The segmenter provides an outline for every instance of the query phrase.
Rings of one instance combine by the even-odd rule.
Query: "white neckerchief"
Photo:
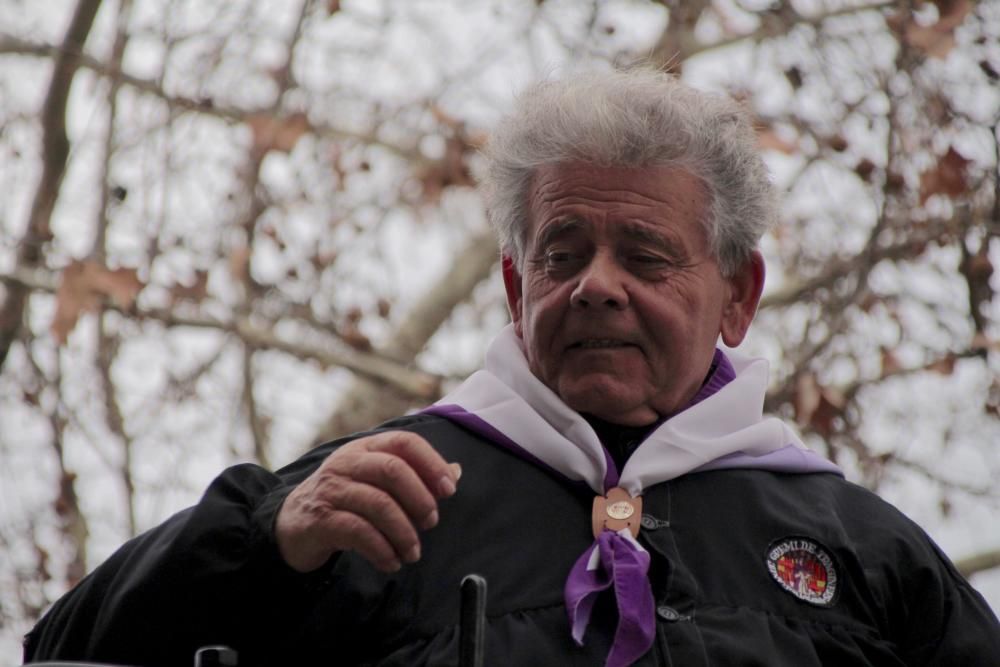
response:
[[[798,473],[824,471],[840,473],[838,468],[805,448],[794,432],[778,419],[762,415],[768,372],[767,361],[726,355],[736,376],[721,388],[658,425],[626,462],[620,476],[608,473],[609,457],[593,428],[530,372],[520,339],[510,325],[500,332],[488,348],[485,367],[426,411],[458,422],[504,447],[518,449],[573,481],[583,481],[599,496],[618,485],[634,497],[641,495],[645,488],[699,469],[754,468]],[[612,588],[619,614],[615,634],[605,667],[628,666],[651,649],[655,633],[654,599],[647,576],[650,558],[643,546],[625,528],[617,532],[605,528],[569,571],[564,592],[572,639],[582,646],[595,602],[601,592]]]
[[[838,467],[807,449],[792,429],[779,419],[762,415],[768,372],[767,360],[747,358],[726,352],[737,376],[714,394],[665,421],[650,434],[626,462],[617,484],[636,497],[647,487],[699,469],[753,468],[800,472],[840,472]],[[499,431],[523,449],[572,480],[582,480],[598,494],[606,492],[607,460],[604,449],[591,425],[530,372],[521,341],[510,324],[498,334],[487,349],[485,367],[439,401],[434,406],[457,405]]]

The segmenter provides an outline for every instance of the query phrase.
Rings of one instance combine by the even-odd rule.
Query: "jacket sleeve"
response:
[[[928,537],[930,553],[924,565],[913,570],[914,576],[901,584],[907,589],[908,607],[901,616],[906,619],[904,637],[899,643],[905,655],[906,664],[915,667],[949,667],[953,665],[968,667],[994,667],[1000,664],[1000,623],[985,600],[958,572],[950,561]]]
[[[254,656],[253,661],[269,662],[266,656],[281,654],[276,638],[290,636],[286,630],[306,613],[320,590],[325,568],[307,575],[295,572],[282,561],[273,537],[272,525],[283,498],[322,458],[315,452],[299,461],[288,474],[279,475],[249,464],[229,468],[213,481],[197,505],[181,512],[158,527],[128,542],[54,605],[25,639],[25,662],[51,659],[92,660],[131,665],[190,665],[197,648],[210,644],[226,644],[238,650],[242,656]]]

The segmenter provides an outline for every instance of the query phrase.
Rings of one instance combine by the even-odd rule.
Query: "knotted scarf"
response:
[[[694,471],[747,468],[796,473],[828,471],[841,474],[838,467],[806,448],[791,428],[776,418],[762,416],[768,373],[767,361],[716,351],[716,371],[689,405],[657,426],[629,458],[620,474],[590,424],[531,373],[521,341],[509,324],[489,345],[484,367],[424,412],[449,418],[537,465],[550,469],[571,481],[586,483],[598,496],[619,485],[635,498],[646,488]],[[596,597],[604,590],[613,589],[619,616],[615,636],[606,663],[607,667],[620,667],[636,661],[651,648],[655,630],[655,606],[648,578],[649,554],[628,531],[603,531],[577,561],[566,579],[565,596],[574,641],[582,645]]]

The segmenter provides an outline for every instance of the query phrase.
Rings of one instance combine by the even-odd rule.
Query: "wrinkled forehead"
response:
[[[593,236],[595,232],[594,220],[586,216],[569,214],[551,219],[541,220],[535,230],[534,241],[536,245],[544,247],[563,239]],[[644,245],[660,245],[663,241],[664,231],[642,217],[623,217],[614,221],[610,234],[621,240]]]
[[[570,196],[618,201],[624,204],[686,206],[693,208],[706,207],[710,202],[709,190],[703,178],[688,168],[670,164],[659,164],[640,166],[603,165],[585,162],[572,161],[539,165],[532,173],[526,193],[529,207]]]
[[[546,164],[537,168],[528,189],[526,241],[546,242],[556,238],[588,231],[597,223],[612,223],[615,235],[629,240],[655,242],[666,229],[705,236],[709,199],[707,189],[702,179],[683,168],[671,165],[657,165],[637,167],[607,166],[576,162]]]

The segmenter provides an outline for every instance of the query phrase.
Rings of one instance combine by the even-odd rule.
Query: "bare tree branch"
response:
[[[137,535],[135,484],[132,472],[133,454],[133,441],[127,431],[111,370],[116,356],[118,340],[114,333],[108,330],[103,313],[96,318],[97,336],[97,367],[104,399],[105,419],[109,431],[117,437],[121,447],[121,457],[117,467],[125,495],[127,529],[130,536]],[[98,262],[104,263],[106,254],[107,230],[112,197],[109,181],[110,167],[115,147],[115,125],[117,116],[120,81],[111,79],[108,95],[107,132],[105,139],[100,179],[101,202],[91,254]],[[118,13],[115,39],[110,58],[110,67],[120,68],[129,36],[127,29],[132,5],[131,0],[122,0]]]
[[[100,0],[80,0],[60,49],[54,60],[52,77],[40,115],[43,130],[42,147],[42,172],[30,210],[27,229],[18,246],[17,265],[35,266],[41,258],[42,245],[51,238],[49,224],[69,155],[69,145],[65,123],[66,107],[72,80],[79,65],[80,56],[100,4]],[[8,287],[5,301],[0,309],[0,369],[4,365],[10,346],[17,336],[21,326],[24,308],[28,293],[23,288]]]
[[[260,179],[260,170],[267,151],[252,145],[248,150],[245,164],[242,170],[245,194],[250,204],[238,226],[243,232],[247,249],[253,248],[260,216],[267,210],[267,204]],[[243,391],[241,397],[253,443],[254,456],[261,465],[269,467],[270,458],[269,453],[270,448],[269,435],[258,409],[255,392],[254,353],[252,345],[244,344],[242,353]],[[302,4],[294,28],[285,43],[286,60],[277,70],[275,79],[278,89],[269,112],[278,115],[284,97],[293,83],[292,72],[296,47],[301,36],[304,22],[314,0],[305,0]],[[248,252],[245,269],[240,277],[243,284],[244,303],[239,307],[245,311],[259,293],[259,286],[252,276],[253,254]]]
[[[683,59],[725,48],[744,41],[758,42],[786,35],[794,28],[804,25],[819,27],[828,20],[845,16],[854,15],[864,12],[888,9],[898,4],[897,0],[886,0],[882,2],[856,6],[847,6],[810,16],[800,14],[788,3],[782,3],[789,11],[771,12],[761,20],[760,26],[752,32],[728,37],[714,42],[704,43],[696,41],[691,34],[688,38],[675,41],[683,48],[674,52],[663,53],[668,57],[674,55]]]
[[[76,65],[162,100],[172,111],[191,112],[220,119],[232,123],[241,123],[262,109],[243,109],[221,104],[210,98],[197,99],[168,93],[158,81],[135,76],[107,63],[86,54],[77,52],[75,56]],[[420,159],[421,155],[415,148],[388,141],[375,132],[361,133],[313,121],[309,130],[317,136],[338,141],[351,141],[366,145],[375,145],[406,159]],[[0,55],[5,53],[46,57],[54,57],[64,52],[65,46],[44,45],[13,36],[0,34]]]
[[[410,364],[458,304],[466,300],[476,285],[486,278],[499,258],[496,242],[491,232],[485,232],[471,238],[463,250],[457,254],[452,267],[412,309],[386,344],[379,352],[402,363]],[[325,421],[315,440],[320,441],[363,429],[405,412],[414,402],[429,399],[413,393],[405,394],[388,394],[380,387],[364,378],[357,378]]]
[[[959,572],[965,577],[968,578],[978,573],[1000,567],[1000,549],[981,552],[958,560],[954,563]]]
[[[248,316],[227,321],[207,316],[183,315],[168,309],[145,309],[137,307],[125,312],[109,302],[103,308],[140,320],[157,321],[171,327],[187,327],[213,329],[237,335],[245,343],[255,348],[280,350],[300,359],[317,361],[322,367],[342,367],[387,385],[417,400],[432,400],[439,395],[440,378],[408,367],[384,355],[359,351],[325,333],[311,332],[310,338],[323,339],[315,342],[306,340],[300,334],[294,342],[276,334],[272,328],[254,324]],[[52,292],[56,290],[56,278],[39,270],[21,270],[0,277],[0,282]]]
[[[931,450],[905,448],[891,437],[902,416],[883,408],[910,376],[961,396],[961,402],[914,395],[912,419],[930,443],[1000,439],[996,277],[1000,148],[965,150],[996,139],[997,25],[979,3],[954,3],[914,15],[910,4],[875,0],[819,4],[638,0],[613,13],[599,3],[541,3],[484,17],[459,0],[391,12],[306,0],[272,6],[238,0],[180,14],[153,0],[121,0],[116,34],[107,15],[99,44],[86,38],[76,0],[61,11],[30,2],[0,35],[0,62],[14,74],[0,81],[0,225],[23,238],[0,239],[0,344],[0,413],[22,415],[14,446],[0,448],[0,486],[39,478],[56,490],[0,525],[0,544],[20,549],[19,565],[0,565],[0,618],[0,653],[58,590],[82,575],[89,547],[102,552],[113,539],[86,494],[108,482],[136,499],[132,508],[113,500],[135,530],[194,497],[186,466],[216,465],[220,458],[272,459],[290,445],[273,440],[279,433],[307,439],[300,424],[319,419],[316,440],[366,428],[434,400],[463,370],[448,364],[446,342],[457,305],[471,302],[484,319],[462,310],[463,341],[487,340],[503,299],[470,293],[495,270],[496,246],[489,233],[472,233],[449,269],[419,298],[403,304],[401,281],[439,259],[420,244],[405,248],[406,273],[396,271],[400,239],[451,234],[450,214],[479,216],[479,200],[457,191],[470,185],[475,150],[532,63],[540,73],[572,60],[613,67],[638,54],[685,71],[692,84],[731,87],[760,122],[760,148],[773,154],[790,215],[767,240],[785,282],[764,300],[755,338],[777,371],[767,408],[795,418],[810,441],[821,437],[831,458],[851,459],[851,477],[872,487],[896,478],[934,485],[945,516],[955,495],[983,508],[1000,505],[987,475],[967,475],[962,457],[939,462]],[[45,330],[52,306],[90,315],[62,348]],[[67,38],[40,45],[32,29],[39,21],[67,23],[78,8]],[[81,273],[59,273],[74,257],[123,282],[99,287]],[[52,466],[23,475],[28,445],[57,452]],[[288,364],[298,367],[296,394],[335,404],[282,400]],[[653,36],[638,23],[659,12],[666,5],[670,21]],[[978,68],[937,67],[950,50]],[[454,374],[447,378],[421,371],[424,358]],[[332,382],[327,367],[352,371],[348,383]],[[21,580],[32,589],[26,605],[14,601]],[[143,292],[113,304],[127,282]],[[490,27],[480,41],[456,32]],[[173,475],[145,472],[178,463]],[[36,82],[38,71],[52,71],[53,80]],[[438,4],[456,18],[442,23]],[[91,539],[87,521],[103,523]]]
[[[817,290],[831,288],[836,281],[853,275],[859,271],[866,271],[879,262],[887,260],[892,261],[911,259],[917,256],[931,243],[947,235],[954,235],[956,223],[952,218],[928,223],[925,227],[902,239],[897,243],[884,246],[878,246],[874,237],[866,247],[868,252],[853,255],[846,259],[833,259],[816,275],[806,280],[786,286],[763,297],[760,304],[760,310],[783,307],[805,301]]]
[[[243,369],[243,392],[242,399],[243,407],[247,412],[247,419],[252,437],[254,457],[259,464],[265,467],[270,467],[269,444],[270,440],[268,432],[264,425],[262,417],[259,413],[255,393],[255,374],[253,360],[253,350],[245,345],[242,353]]]

